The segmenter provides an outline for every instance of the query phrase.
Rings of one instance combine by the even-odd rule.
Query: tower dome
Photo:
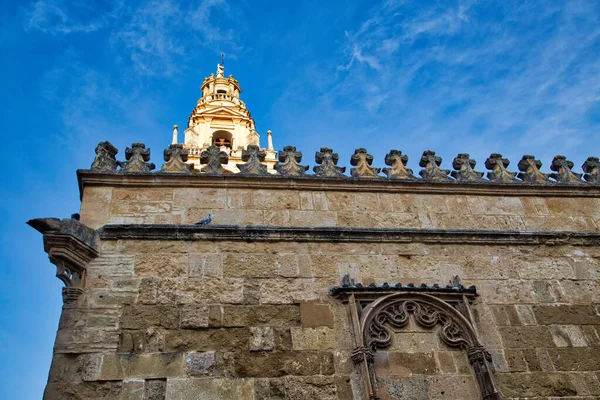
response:
[[[188,128],[184,131],[185,138],[184,147],[189,151],[189,162],[193,162],[195,170],[200,168],[200,154],[210,146],[215,145],[228,154],[230,160],[224,168],[232,173],[239,172],[236,163],[242,163],[242,152],[249,145],[255,145],[260,146],[260,136],[255,128],[255,122],[245,104],[240,98],[241,88],[237,80],[231,74],[227,79],[224,75],[224,63],[218,64],[216,73],[205,78],[200,87],[202,94],[188,120]],[[271,138],[269,137],[268,148],[264,148],[267,155],[264,162],[267,166],[269,172],[274,172],[273,166],[277,164],[276,153],[273,148]],[[269,136],[272,132],[268,131]]]

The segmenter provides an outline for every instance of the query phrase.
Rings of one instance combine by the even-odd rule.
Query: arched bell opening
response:
[[[233,136],[230,132],[223,130],[217,130],[212,135],[212,144],[216,146],[222,150],[228,152],[233,148]]]

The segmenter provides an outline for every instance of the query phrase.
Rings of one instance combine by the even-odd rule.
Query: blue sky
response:
[[[553,155],[562,154],[574,161],[576,171],[588,156],[600,156],[600,2],[595,0],[443,1],[307,1],[293,2],[210,0],[180,2],[164,0],[143,2],[71,0],[0,1],[0,46],[2,79],[0,122],[7,168],[2,180],[0,260],[4,276],[0,300],[0,391],[5,398],[40,399],[47,377],[61,305],[61,285],[43,251],[41,235],[24,224],[27,219],[47,216],[66,217],[80,208],[75,169],[90,167],[97,142],[108,139],[120,149],[119,159],[123,159],[125,147],[140,140],[152,149],[152,161],[161,166],[163,149],[170,143],[173,123],[183,128],[198,97],[201,80],[214,71],[222,51],[226,54],[226,74],[233,74],[243,87],[242,97],[255,119],[260,134],[271,128],[276,149],[292,144],[304,153],[304,163],[314,166],[314,153],[322,146],[334,147],[342,163],[347,165],[355,147],[366,147],[381,168],[386,151],[395,147],[409,156],[409,166],[418,172],[418,160],[424,149],[436,150],[448,169],[457,153],[470,153],[481,172],[487,155],[497,151],[510,159],[512,171],[523,154],[533,154],[542,160],[546,173]]]

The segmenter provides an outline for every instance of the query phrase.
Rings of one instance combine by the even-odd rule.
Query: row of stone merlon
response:
[[[551,178],[557,182],[574,184],[586,181],[593,184],[600,184],[600,162],[598,157],[588,157],[582,166],[583,173],[572,172],[573,162],[558,154],[553,158],[550,168],[553,172],[549,174],[541,172],[542,162],[531,155],[524,155],[518,163],[519,173],[507,171],[509,160],[494,152],[485,161],[485,167],[491,171],[487,173],[488,181],[502,183],[518,182],[539,183],[548,182]],[[98,143],[95,159],[91,167],[91,171],[104,172],[116,172],[118,166],[122,172],[149,172],[156,167],[150,161],[150,150],[142,143],[133,143],[131,148],[127,147],[125,153],[126,161],[117,161],[115,156],[119,152],[109,141]],[[458,154],[453,161],[453,171],[441,168],[442,158],[436,155],[434,151],[425,150],[418,164],[423,168],[419,173],[422,179],[434,181],[466,181],[471,182],[484,181],[483,172],[475,171],[476,161],[465,153]],[[406,167],[409,158],[397,150],[392,150],[385,156],[385,163],[389,168],[376,168],[372,166],[373,158],[364,148],[357,148],[351,158],[351,177],[383,179],[379,174],[382,170],[388,179],[412,180],[417,179],[412,170]],[[309,167],[301,164],[302,154],[293,146],[286,146],[278,155],[279,164],[273,167],[279,174],[286,176],[304,176]],[[186,164],[189,152],[180,144],[173,144],[163,151],[165,161],[160,171],[170,173],[191,173],[194,164]],[[323,147],[315,154],[315,160],[318,165],[312,169],[317,177],[344,177],[345,167],[337,167],[339,156],[330,149]],[[269,175],[266,165],[262,164],[266,156],[266,152],[257,146],[249,145],[242,153],[242,159],[245,163],[237,165],[242,175]],[[201,173],[216,174],[229,174],[222,166],[228,163],[228,155],[213,144],[200,154]]]

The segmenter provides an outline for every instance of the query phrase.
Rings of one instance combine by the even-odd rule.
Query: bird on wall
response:
[[[206,217],[195,223],[195,225],[207,225],[211,223],[212,219],[212,215],[209,213]]]

